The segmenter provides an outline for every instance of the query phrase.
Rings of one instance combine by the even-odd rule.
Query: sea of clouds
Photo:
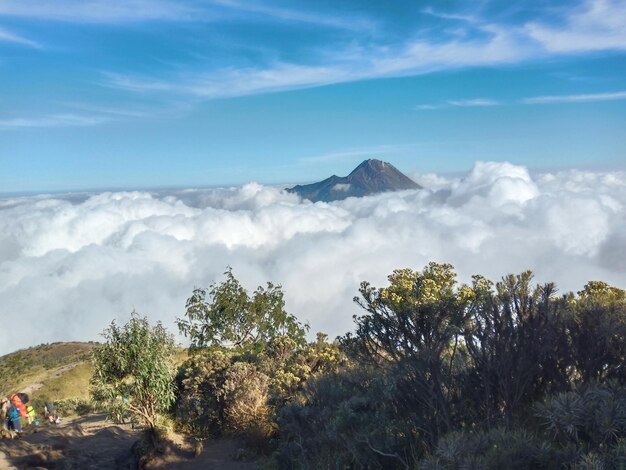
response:
[[[572,170],[530,175],[526,168],[506,163],[477,162],[467,176],[450,179],[435,175],[413,175],[426,189],[391,193],[330,203],[312,203],[276,188],[253,183],[233,188],[154,192],[115,192],[24,197],[0,200],[0,354],[45,342],[94,339],[112,320],[125,321],[133,308],[175,331],[175,318],[184,315],[185,303],[195,285],[205,287],[220,279],[227,266],[232,266],[236,277],[250,290],[269,280],[283,285],[288,311],[310,324],[312,332],[323,330],[333,336],[352,330],[352,316],[360,311],[352,300],[362,279],[381,287],[393,269],[405,267],[420,269],[429,261],[452,262],[464,283],[476,272],[498,281],[505,274],[532,269],[538,282],[556,281],[561,292],[580,290],[588,280],[602,280],[626,289],[626,175],[622,172],[592,172]]]

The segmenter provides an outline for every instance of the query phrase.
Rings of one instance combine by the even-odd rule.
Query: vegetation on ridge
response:
[[[626,451],[626,292],[599,281],[588,282],[579,293],[558,294],[554,284],[533,285],[532,272],[506,276],[497,283],[478,275],[467,285],[458,283],[452,265],[432,263],[420,271],[401,269],[393,272],[384,288],[362,282],[356,302],[364,312],[354,317],[355,330],[331,341],[321,332],[313,342],[305,341],[306,326],[285,311],[282,288],[269,283],[249,294],[228,268],[224,280],[205,289],[194,290],[178,326],[192,344],[186,359],[176,354],[170,333],[135,314],[125,326],[112,325],[105,333],[105,342],[94,350],[93,399],[115,416],[139,416],[137,421],[153,431],[162,427],[163,417],[181,430],[200,439],[233,436],[246,440],[250,453],[263,456],[267,468],[421,468],[624,468]],[[29,352],[0,360],[0,367],[31,356]]]

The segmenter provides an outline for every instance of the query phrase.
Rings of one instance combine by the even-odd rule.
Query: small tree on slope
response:
[[[121,327],[113,323],[102,333],[107,342],[96,349],[93,354],[94,374],[91,380],[91,394],[94,401],[108,412],[110,416],[122,413],[133,417],[151,432],[155,430],[159,413],[166,411],[172,404],[175,398],[174,381],[174,370],[171,365],[175,349],[173,336],[159,323],[152,327],[146,317],[141,317],[133,311],[130,321]]]

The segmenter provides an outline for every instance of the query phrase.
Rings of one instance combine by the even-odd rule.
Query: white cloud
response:
[[[153,193],[130,192],[75,196],[42,196],[0,200],[0,307],[5,318],[19,315],[20,325],[28,327],[29,335],[15,335],[12,329],[0,329],[0,353],[43,342],[74,339],[91,340],[114,318],[125,320],[133,307],[174,330],[174,318],[183,314],[185,301],[195,286],[204,286],[219,279],[229,264],[247,288],[253,288],[267,280],[284,284],[288,310],[311,324],[313,331],[324,330],[335,336],[352,329],[352,315],[360,312],[351,301],[362,279],[383,286],[390,271],[403,266],[419,269],[432,260],[454,263],[463,281],[478,272],[496,280],[504,274],[532,268],[541,282],[556,281],[563,291],[580,289],[587,280],[600,279],[626,288],[626,174],[571,171],[531,176],[525,168],[505,163],[478,162],[463,179],[426,175],[420,180],[429,189],[350,199],[329,204],[300,201],[297,196],[254,183],[242,187]]]
[[[0,28],[0,42],[10,42],[35,48],[40,48],[41,46],[36,42],[19,35],[11,32],[3,28]]]
[[[306,88],[369,79],[416,75],[454,68],[515,63],[530,58],[533,54],[527,47],[523,47],[508,30],[492,25],[486,25],[479,28],[487,37],[483,39],[449,41],[440,43],[420,40],[410,41],[395,47],[371,47],[355,55],[345,51],[328,51],[322,63],[317,65],[276,62],[253,68],[229,68],[202,73],[182,73],[177,76],[166,79],[129,75],[110,72],[105,73],[102,85],[143,93],[165,92],[189,95],[207,99],[233,97]]]
[[[55,114],[32,117],[17,117],[0,119],[0,129],[15,128],[30,128],[53,127],[81,127],[98,125],[109,121],[110,119],[102,115],[82,115],[66,113],[64,114]]]
[[[348,149],[312,156],[303,157],[299,158],[299,162],[307,164],[325,162],[348,161],[353,161],[358,164],[365,158],[376,158],[382,155],[392,155],[405,154],[409,151],[414,151],[417,146],[414,144],[386,144],[368,147]]]
[[[335,184],[332,189],[336,191],[341,191],[345,192],[350,190],[351,184],[347,183],[337,183],[339,184]]]
[[[191,95],[206,99],[234,97],[263,93],[271,93],[350,81],[352,77],[347,72],[339,67],[302,65],[287,63],[276,63],[263,68],[250,68],[242,69],[228,68],[207,73],[199,73],[184,74],[168,80],[106,72],[102,85],[141,93],[164,92],[185,95]]]
[[[587,52],[605,50],[626,50],[626,0],[587,0],[582,7],[568,14],[564,20],[564,24],[549,24],[534,22],[529,23],[525,27],[527,34],[542,45],[547,50],[554,53],[564,53]]]
[[[592,102],[603,101],[626,100],[626,91],[620,91],[618,92],[598,93],[588,94],[566,95],[542,96],[523,99],[521,102],[525,104],[547,104],[570,103]]]
[[[103,85],[143,93],[172,93],[208,99],[223,98],[307,88],[362,80],[419,75],[445,70],[475,67],[510,65],[567,54],[626,49],[626,0],[589,0],[582,7],[570,7],[561,9],[557,18],[546,21],[550,11],[543,11],[543,19],[521,24],[508,24],[475,16],[443,15],[427,10],[423,12],[454,23],[455,34],[442,37],[433,37],[425,30],[416,29],[414,34],[394,43],[382,42],[369,34],[342,45],[334,44],[330,49],[323,46],[307,52],[308,62],[299,63],[276,60],[277,54],[271,55],[273,60],[247,68],[227,67],[203,71],[185,70],[167,76],[127,74],[110,72],[104,74]],[[226,0],[220,3],[236,9],[268,15],[278,19],[309,22],[345,28],[354,23],[352,18],[328,18],[301,12],[260,6],[249,7],[238,2]],[[492,106],[502,103],[482,98],[451,101],[443,105],[421,104],[416,109],[437,109],[448,106]]]
[[[260,2],[240,2],[232,0],[213,0],[215,4],[243,12],[266,16],[275,20],[288,22],[305,23],[326,27],[344,29],[357,31],[360,30],[370,30],[374,28],[373,22],[353,15],[345,18],[319,14],[309,11],[305,11],[269,6],[271,5],[264,5]]]
[[[113,23],[129,21],[168,20],[183,20],[198,19],[198,10],[182,3],[168,0],[84,0],[80,1],[68,0],[3,0],[0,4],[0,15],[34,18],[46,20],[92,23]]]
[[[444,104],[420,104],[415,106],[415,110],[435,110],[448,108],[453,107],[485,107],[498,106],[505,103],[492,99],[488,98],[473,98],[471,99],[465,99],[449,100]]]
[[[449,104],[453,106],[464,107],[479,107],[496,106],[502,103],[492,99],[482,98],[477,98],[475,99],[451,100],[448,101]]]

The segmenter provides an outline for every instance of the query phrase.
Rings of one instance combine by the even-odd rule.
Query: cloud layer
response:
[[[323,330],[335,336],[352,329],[352,315],[359,312],[352,300],[362,279],[381,286],[392,269],[403,267],[419,269],[430,260],[454,263],[463,281],[476,272],[497,279],[506,273],[532,269],[540,282],[556,281],[563,291],[580,289],[588,279],[601,279],[626,288],[626,176],[622,173],[594,173],[575,170],[531,176],[525,168],[506,163],[478,162],[465,177],[453,180],[434,175],[415,175],[431,189],[391,193],[328,204],[303,201],[278,189],[251,183],[243,187],[154,193],[130,192],[0,199],[0,312],[8,327],[0,329],[0,354],[43,342],[62,340],[92,340],[114,318],[125,320],[133,307],[174,330],[174,319],[183,314],[185,301],[195,286],[208,286],[231,264],[237,277],[250,289],[269,280],[284,285],[288,310],[311,324],[312,331]]]

